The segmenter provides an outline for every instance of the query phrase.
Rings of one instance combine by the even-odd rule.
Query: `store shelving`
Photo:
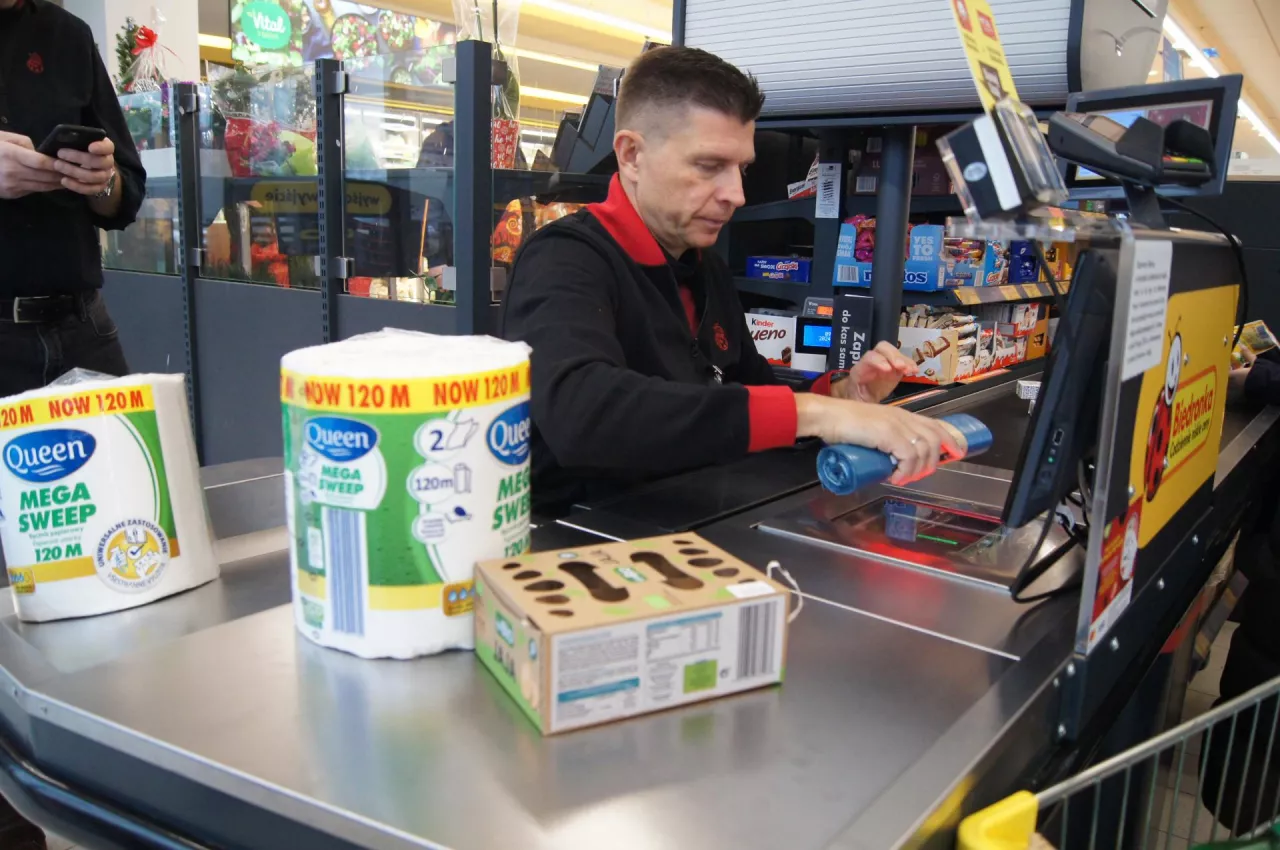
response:
[[[733,223],[761,222],[794,219],[815,222],[816,199],[811,197],[775,201],[745,206],[738,210],[732,219]],[[953,196],[913,196],[911,200],[912,215],[961,214],[962,210],[959,200]],[[849,195],[845,202],[846,215],[875,215],[877,195]]]
[[[1038,282],[987,287],[957,287],[933,292],[913,291],[904,291],[902,296],[903,304],[927,304],[933,306],[949,306],[966,307],[982,305],[1048,299],[1055,296],[1048,282]],[[773,299],[787,301],[798,305],[811,295],[810,284],[758,279],[735,275],[735,282],[739,291]],[[1070,281],[1059,283],[1063,295],[1067,291]],[[867,289],[852,289],[848,291],[870,294]]]
[[[1035,282],[986,287],[959,287],[933,292],[903,291],[903,304],[926,304],[938,306],[970,306],[1046,299],[1054,297],[1053,290],[1047,282]],[[1070,282],[1060,282],[1060,288],[1064,294]]]
[[[739,275],[734,278],[738,291],[775,299],[788,301],[798,305],[811,295],[809,283],[802,283],[751,278]]]

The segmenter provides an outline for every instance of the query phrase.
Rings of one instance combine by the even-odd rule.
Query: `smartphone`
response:
[[[106,134],[103,130],[91,127],[67,124],[60,124],[53,129],[41,145],[37,149],[39,153],[55,158],[61,149],[70,149],[82,152],[87,152],[91,144],[106,139]]]

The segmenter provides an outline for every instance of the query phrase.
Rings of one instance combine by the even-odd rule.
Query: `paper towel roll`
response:
[[[188,414],[184,376],[140,374],[117,378],[75,379],[0,400],[0,533],[18,617],[28,622],[87,616],[139,606],[212,580],[219,575]]]
[[[519,555],[529,546],[530,490],[529,347],[485,337],[438,336],[390,329],[335,343],[291,352],[282,359],[282,396],[287,497],[295,619],[300,632],[317,643],[367,657],[410,658],[474,645],[472,579],[476,561]]]

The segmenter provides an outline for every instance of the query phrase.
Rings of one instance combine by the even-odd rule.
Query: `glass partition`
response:
[[[177,274],[176,238],[178,223],[178,192],[176,178],[176,152],[172,142],[168,86],[156,91],[121,95],[119,101],[134,144],[138,151],[147,176],[146,195],[134,224],[122,231],[101,231],[103,268],[123,270],[173,275]]]
[[[313,84],[314,66],[265,71],[229,70],[210,72],[211,122],[209,132],[200,134],[200,212],[205,254],[201,276],[284,287],[318,288],[315,261],[319,253],[318,180],[316,149],[316,107]]]
[[[344,107],[347,252],[354,262],[354,275],[346,283],[351,295],[446,305],[454,304],[453,205],[453,87],[442,80],[444,62],[454,56],[451,30],[440,29],[439,42],[414,53],[395,53],[346,59],[344,65],[350,80]]]

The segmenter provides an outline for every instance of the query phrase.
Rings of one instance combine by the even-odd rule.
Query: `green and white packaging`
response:
[[[184,378],[180,375],[132,375],[117,379],[75,371],[53,385],[0,400],[0,533],[18,618],[31,622],[86,616],[136,607],[213,580],[220,573],[213,547],[188,412]]]
[[[389,330],[289,353],[282,360],[282,399],[287,507],[296,627],[316,643],[366,657],[410,658],[473,645],[473,574],[476,561],[522,554],[529,546],[530,493],[529,347],[486,337],[443,336]]]

